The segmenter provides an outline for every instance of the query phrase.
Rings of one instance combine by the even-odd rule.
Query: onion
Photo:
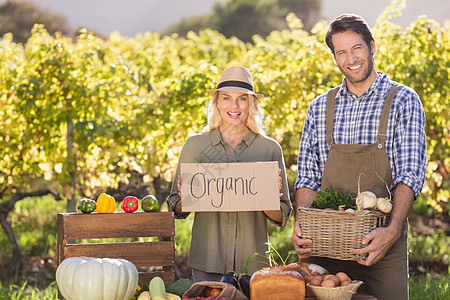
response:
[[[381,211],[385,213],[387,213],[391,212],[392,208],[392,204],[390,200],[387,198],[378,198],[377,201],[377,208]]]
[[[366,176],[363,172],[359,174],[358,183],[358,194],[356,200],[357,210],[359,211],[367,209],[371,209],[376,205],[377,201],[377,196],[372,192],[368,191],[360,192],[360,183],[361,175],[365,175]]]
[[[358,195],[356,199],[356,204],[358,208],[358,210],[371,209],[377,204],[377,199],[376,195],[372,192],[368,191],[363,191],[365,192],[358,193]]]

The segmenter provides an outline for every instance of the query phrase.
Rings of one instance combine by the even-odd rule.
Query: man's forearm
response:
[[[391,219],[388,227],[400,237],[403,228],[407,217],[411,208],[412,204],[414,200],[414,192],[409,186],[402,183],[398,183],[396,188],[393,201],[393,209],[391,215]]]
[[[296,220],[298,219],[297,216],[298,208],[304,206],[309,207],[317,196],[317,192],[311,189],[307,188],[300,188],[296,190],[295,200],[296,204],[296,210],[295,217],[296,215]]]

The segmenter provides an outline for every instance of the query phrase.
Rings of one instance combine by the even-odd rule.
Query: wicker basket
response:
[[[386,214],[379,211],[360,211],[350,212],[331,210],[299,207],[299,218],[302,231],[302,238],[308,239],[312,239],[312,244],[305,245],[304,248],[310,248],[313,250],[308,255],[315,256],[325,257],[342,260],[364,260],[367,255],[358,255],[350,253],[350,249],[356,249],[366,247],[360,243],[362,239],[369,232],[378,227],[383,227],[387,226],[389,222],[390,214]]]
[[[359,287],[363,282],[354,280],[348,286],[340,287],[333,287],[335,288],[325,287],[313,286],[308,283],[307,285],[313,292],[318,300],[347,300],[351,299],[356,292]]]

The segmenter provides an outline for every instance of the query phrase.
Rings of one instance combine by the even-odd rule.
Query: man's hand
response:
[[[311,239],[302,239],[301,236],[302,235],[298,213],[298,208],[304,206],[309,207],[317,196],[317,192],[308,188],[300,188],[296,190],[295,203],[296,201],[296,209],[295,213],[296,219],[294,226],[292,237],[294,248],[298,253],[298,257],[301,259],[310,257],[307,254],[313,251],[309,248],[301,248],[301,246],[312,243]]]
[[[312,243],[313,242],[309,239],[302,239],[301,236],[301,229],[298,222],[296,221],[295,223],[293,232],[292,237],[294,248],[298,253],[298,255],[299,259],[306,258],[310,257],[307,254],[313,251],[309,248],[301,248],[302,245],[304,245]]]
[[[351,249],[352,254],[363,254],[368,253],[366,260],[357,262],[360,264],[369,266],[374,264],[382,258],[384,257],[387,252],[398,239],[401,236],[406,219],[414,200],[414,192],[410,187],[402,183],[398,183],[394,194],[393,209],[391,215],[391,219],[388,227],[379,227],[367,234],[362,240],[362,244],[366,244],[370,243],[368,246],[361,249]]]
[[[399,235],[390,230],[388,227],[379,227],[368,233],[362,240],[362,244],[366,245],[370,242],[369,246],[359,249],[351,249],[351,253],[359,255],[369,253],[365,260],[357,262],[362,265],[370,266],[374,264],[384,257],[387,252],[397,240],[399,237]]]

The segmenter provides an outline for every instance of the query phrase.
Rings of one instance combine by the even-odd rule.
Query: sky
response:
[[[84,27],[107,36],[114,31],[119,31],[120,35],[132,37],[139,33],[164,30],[168,26],[185,18],[212,12],[213,5],[217,2],[225,3],[227,0],[28,0],[54,12],[63,15],[67,20],[71,28],[75,29]],[[329,21],[340,14],[348,12],[359,14],[365,18],[370,26],[374,25],[378,17],[392,0],[322,0],[322,17]],[[418,16],[424,14],[443,25],[445,21],[450,19],[450,0],[406,0],[406,7],[403,12],[403,16],[393,20],[393,22],[404,27],[416,20]],[[0,0],[1,4],[7,0]]]

